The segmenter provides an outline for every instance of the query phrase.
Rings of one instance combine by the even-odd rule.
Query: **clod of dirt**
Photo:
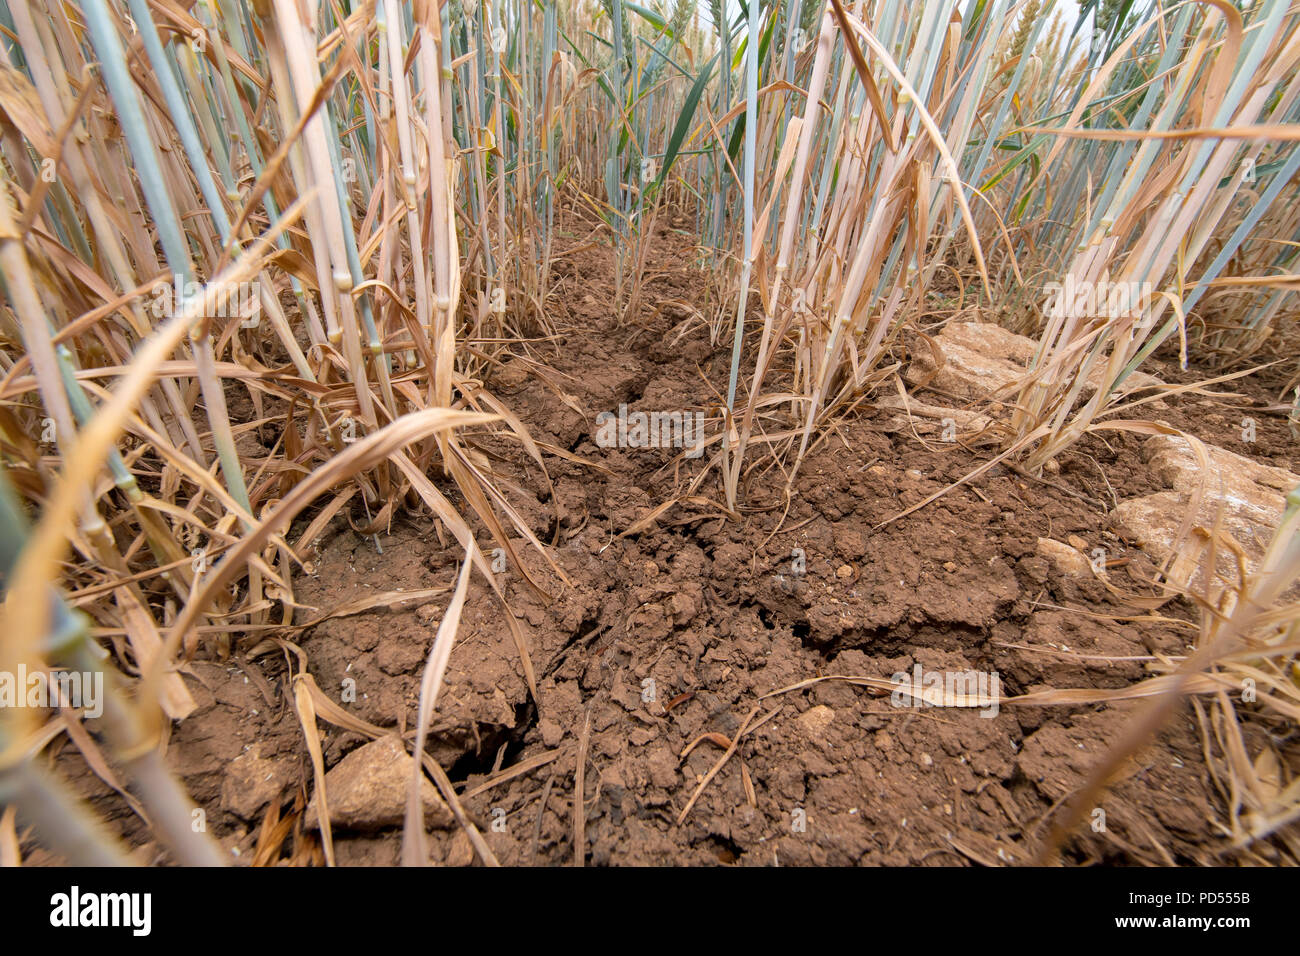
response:
[[[293,761],[263,757],[260,742],[230,762],[225,770],[222,785],[221,799],[223,808],[247,821],[253,820],[260,810],[281,794],[296,778],[296,768]]]
[[[344,829],[369,830],[401,825],[404,818],[407,788],[413,771],[413,760],[397,737],[388,736],[378,739],[351,752],[326,774],[325,785],[331,826]],[[426,825],[438,828],[450,827],[453,816],[432,785],[422,777],[420,783]],[[317,798],[315,794],[308,805],[305,821],[309,829],[319,829]]]

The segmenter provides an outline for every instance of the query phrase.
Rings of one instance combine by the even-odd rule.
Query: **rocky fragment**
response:
[[[1089,558],[1083,553],[1069,544],[1049,538],[1041,537],[1037,539],[1037,554],[1048,560],[1058,573],[1068,577],[1089,577],[1092,572]]]
[[[404,819],[407,789],[413,770],[413,759],[396,736],[385,736],[352,751],[325,775],[325,784],[330,822],[333,827],[362,831],[402,825]],[[453,824],[452,814],[428,779],[422,776],[420,785],[427,827],[445,828]],[[306,824],[310,829],[319,829],[317,793],[307,807]]]
[[[992,323],[947,323],[934,339],[945,359],[936,373],[937,362],[929,349],[919,349],[907,373],[908,382],[926,382],[934,388],[968,400],[982,400],[994,396],[1004,398],[1021,383],[1037,349],[1037,341],[1018,335]],[[1136,370],[1125,379],[1121,389],[1126,392],[1161,384],[1158,379]],[[1095,367],[1082,391],[1084,398],[1094,392],[1104,371],[1100,364]]]
[[[1190,443],[1182,437],[1160,435],[1149,440],[1143,448],[1143,458],[1170,490],[1120,503],[1111,516],[1117,532],[1162,563],[1174,555],[1168,576],[1172,584],[1204,591],[1206,583],[1201,565],[1216,522],[1222,542],[1217,552],[1216,573],[1234,583],[1239,577],[1234,543],[1241,550],[1247,573],[1255,572],[1285,509],[1285,494],[1300,484],[1300,476],[1276,467],[1267,466],[1214,446],[1205,446],[1209,469],[1203,469]],[[1179,542],[1179,533],[1198,487],[1204,490],[1187,539]]]

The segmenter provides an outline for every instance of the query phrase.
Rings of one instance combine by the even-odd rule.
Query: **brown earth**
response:
[[[527,568],[553,599],[533,594],[514,567],[503,575],[508,602],[527,640],[541,701],[531,701],[501,605],[476,576],[438,705],[430,751],[450,775],[492,852],[504,864],[816,864],[999,865],[1029,862],[1060,807],[1123,728],[1135,705],[1004,706],[990,719],[974,709],[894,707],[887,692],[831,679],[770,696],[800,682],[839,675],[884,679],[911,670],[997,672],[1005,696],[1052,688],[1123,688],[1151,673],[1152,655],[1182,653],[1193,635],[1191,607],[1175,601],[1155,620],[1116,594],[1152,594],[1153,560],[1115,535],[1107,514],[1116,501],[1165,490],[1141,459],[1141,437],[1112,433],[1083,439],[1044,481],[999,466],[904,519],[880,525],[973,469],[988,453],[917,437],[892,410],[864,406],[809,453],[786,511],[779,468],[751,473],[741,523],[697,503],[672,507],[646,532],[619,537],[700,469],[703,459],[673,462],[675,450],[597,448],[594,415],[626,403],[632,410],[706,410],[699,398],[725,386],[729,348],[689,317],[704,301],[702,278],[682,266],[694,252],[680,233],[666,228],[655,244],[641,321],[618,330],[611,319],[612,249],[603,245],[559,261],[554,343],[533,344],[531,355],[584,413],[575,412],[521,362],[510,361],[487,382],[539,439],[602,467],[547,457],[557,501],[516,444],[484,439],[511,504],[546,542],[573,586],[565,588],[535,551],[516,541]],[[185,679],[200,707],[172,731],[167,756],[234,860],[251,860],[270,804],[301,812],[315,786],[282,655],[192,662]],[[1205,864],[1241,861],[1220,836],[1224,802],[1212,779],[1193,710],[1185,706],[1103,800],[1106,829],[1081,828],[1064,847],[1067,864]],[[346,710],[369,723],[412,734],[422,671],[446,596],[329,620],[295,637],[319,686],[337,702],[349,677],[357,690]],[[461,555],[424,514],[397,522],[375,542],[338,519],[309,555],[315,574],[295,581],[296,600],[324,611],[377,592],[452,585]],[[1250,397],[1173,399],[1154,416],[1266,464],[1295,469],[1294,445],[1283,417],[1257,413],[1256,442],[1240,441],[1243,404],[1274,404],[1281,372],[1225,385]],[[65,741],[57,762],[129,841],[149,840],[146,827]],[[396,863],[401,830],[386,824],[334,830],[339,864]],[[1038,552],[1040,537],[1107,549],[1109,588],[1093,574],[1070,574]],[[471,864],[471,841],[443,814],[429,835],[434,863]],[[326,764],[332,768],[367,739],[321,722]],[[682,810],[754,710],[756,726],[679,823]],[[266,849],[271,860],[312,856],[316,834],[296,825],[297,837]],[[575,768],[585,749],[582,852],[575,853]],[[1150,370],[1166,381],[1194,380],[1166,360]],[[1300,753],[1294,733],[1277,744],[1297,772]],[[1246,746],[1253,756],[1265,730],[1247,722]],[[1278,860],[1278,849],[1264,844],[1251,859]],[[510,779],[508,771],[533,759],[540,765]],[[146,841],[142,859],[167,859]],[[468,514],[450,481],[439,485]]]

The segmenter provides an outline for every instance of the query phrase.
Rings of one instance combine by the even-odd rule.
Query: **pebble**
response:
[[[342,829],[371,830],[403,825],[407,788],[413,772],[414,760],[395,736],[385,736],[351,752],[326,774],[325,784],[331,824]],[[454,822],[452,815],[431,783],[423,775],[420,779],[420,790],[425,808],[425,824],[445,828]],[[305,822],[308,829],[318,829],[317,798],[315,794],[307,807]]]

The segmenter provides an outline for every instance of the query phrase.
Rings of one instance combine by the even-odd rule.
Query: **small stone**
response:
[[[417,620],[422,624],[429,625],[441,615],[441,609],[438,604],[428,603],[420,606],[416,608],[415,613]]]
[[[923,475],[921,471],[917,469],[907,469],[904,473],[905,477],[911,480],[918,481],[922,479]]]
[[[834,711],[826,705],[817,705],[802,714],[795,721],[809,738],[816,739],[822,737],[833,722],[835,717]]]
[[[650,577],[656,576],[659,572],[658,565],[652,560],[646,560],[643,565],[643,569],[646,575]]]
[[[952,573],[958,569],[958,565],[952,561],[948,561],[943,564],[943,567],[947,572]]]
[[[1085,577],[1090,575],[1091,567],[1088,558],[1078,550],[1064,543],[1048,538],[1039,538],[1037,542],[1037,551],[1040,556],[1047,559],[1057,572],[1068,577]]]
[[[1072,534],[1068,536],[1067,541],[1071,547],[1082,552],[1086,552],[1088,549],[1087,542],[1079,536]]]
[[[845,564],[840,566],[836,571],[836,576],[842,580],[846,580],[854,575],[853,568],[849,565]]]
[[[331,825],[342,829],[369,830],[401,825],[404,821],[407,789],[413,772],[414,760],[396,736],[385,736],[352,751],[327,773],[324,782]],[[452,825],[452,815],[431,783],[421,775],[420,789],[425,811],[425,825],[442,828]],[[319,829],[317,802],[319,794],[314,794],[307,808],[305,823],[309,829]]]
[[[1014,334],[992,323],[948,323],[936,339],[943,356],[943,367],[937,367],[933,356],[924,349],[917,355],[906,375],[913,381],[929,379],[935,387],[964,398],[984,397],[1003,389],[1010,390],[1023,375],[1025,367],[1032,358],[1035,346],[1034,341]]]
[[[924,752],[920,754],[919,761],[922,765],[928,767],[933,765],[934,761],[930,754]]]

